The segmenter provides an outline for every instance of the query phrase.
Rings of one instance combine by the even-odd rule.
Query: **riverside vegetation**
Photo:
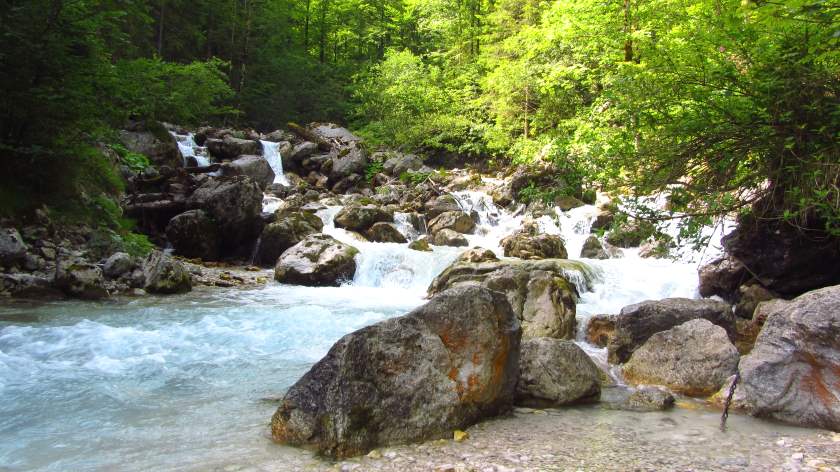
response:
[[[507,470],[663,468],[833,470],[840,467],[840,92],[840,9],[829,1],[591,1],[285,0],[17,2],[3,9],[0,54],[5,107],[0,115],[0,269],[0,390],[7,400],[0,409],[0,466],[11,470],[210,469]],[[618,457],[590,448],[570,418],[604,421],[631,444]],[[740,445],[721,458],[680,441],[683,433],[717,445],[729,433],[768,452]],[[670,426],[677,454],[649,450],[646,432]],[[731,392],[737,418],[725,434],[710,425]]]

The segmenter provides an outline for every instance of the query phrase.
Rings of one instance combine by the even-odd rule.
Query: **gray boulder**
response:
[[[132,272],[138,265],[134,258],[125,252],[117,252],[109,257],[106,261],[103,267],[103,274],[110,279],[116,279],[124,275],[124,274]]]
[[[540,259],[566,259],[568,256],[563,239],[557,235],[539,234],[535,235],[523,232],[502,239],[501,243],[506,257],[514,257],[533,260]]]
[[[353,144],[340,150],[337,156],[332,159],[332,167],[329,173],[329,183],[334,184],[344,179],[353,174],[364,175],[368,162],[367,151],[359,144]]]
[[[40,300],[59,299],[64,297],[64,293],[54,286],[51,280],[44,277],[21,273],[14,274],[0,274],[0,291],[17,298],[34,299]]]
[[[220,244],[219,229],[215,221],[203,210],[191,210],[178,215],[171,219],[166,228],[167,239],[172,245],[176,254],[189,258],[199,258],[206,261],[218,260],[220,252]]]
[[[623,363],[630,359],[631,354],[649,339],[653,334],[670,329],[691,320],[701,318],[708,320],[724,328],[731,338],[735,339],[735,327],[734,316],[729,305],[723,302],[708,299],[696,300],[681,298],[673,298],[656,301],[647,301],[625,307],[621,311],[615,322],[615,333],[608,345],[609,362],[614,363]]]
[[[145,260],[143,266],[143,272],[145,280],[144,288],[147,292],[157,294],[176,294],[188,292],[192,290],[192,279],[190,273],[182,263],[173,259],[169,256],[160,251],[154,251]]]
[[[741,404],[753,415],[772,418],[792,424],[840,431],[840,286],[833,286],[806,293],[789,302],[776,301],[759,305],[767,314],[767,319],[750,354],[744,357],[740,362],[741,381],[736,392]]]
[[[587,354],[574,342],[548,338],[523,339],[519,359],[520,377],[517,384],[515,400],[518,405],[534,407],[545,407],[597,401],[601,390],[601,371]]]
[[[264,190],[274,182],[275,174],[268,162],[262,156],[252,155],[243,155],[231,162],[222,165],[221,169],[224,176],[232,176],[243,175],[249,177],[255,182]]]
[[[699,280],[699,294],[704,297],[719,296],[727,301],[734,302],[737,300],[737,296],[738,288],[748,280],[750,276],[745,267],[739,262],[730,256],[726,256],[717,259],[699,268],[698,272]]]
[[[499,260],[495,253],[491,250],[479,247],[475,247],[464,252],[458,257],[457,262],[475,263],[488,262],[493,262]]]
[[[364,232],[370,228],[376,223],[383,222],[394,223],[394,214],[374,205],[370,205],[362,206],[352,205],[344,207],[335,217],[334,222],[336,227],[358,232]]]
[[[346,245],[327,235],[319,234],[313,234],[305,238],[299,243],[284,252],[278,260],[275,269],[275,278],[278,282],[297,285],[318,286],[340,286],[343,282],[352,280],[356,270],[355,255],[359,252],[356,248]]]
[[[23,241],[20,234],[17,229],[11,228],[0,228],[0,266],[7,267],[23,263],[27,252],[27,247]]]
[[[432,244],[440,246],[461,247],[465,247],[469,245],[468,241],[462,234],[450,229],[441,229],[431,237]]]
[[[243,256],[250,253],[254,243],[262,228],[262,222],[261,218],[263,194],[258,185],[247,176],[238,176],[234,177],[210,179],[195,191],[187,201],[187,209],[203,209],[211,219],[217,224],[222,255],[238,255]]]
[[[417,155],[397,153],[394,156],[389,158],[384,162],[383,169],[385,173],[391,176],[398,177],[403,173],[412,170],[419,170],[423,165],[423,161]]]
[[[376,447],[450,437],[453,430],[466,428],[485,418],[499,415],[511,409],[518,375],[518,357],[521,332],[516,319],[503,295],[478,287],[462,287],[442,292],[425,305],[404,316],[387,320],[352,333],[339,340],[322,359],[287,392],[271,423],[272,436],[278,441],[293,445],[314,447],[322,455],[339,458],[364,454]]]
[[[96,300],[106,298],[110,295],[105,287],[105,282],[102,271],[98,266],[89,263],[75,262],[77,263],[61,264],[54,281],[56,287],[70,297],[88,300]]]
[[[444,212],[432,219],[428,224],[428,232],[433,235],[444,229],[449,229],[462,234],[470,234],[474,231],[476,226],[475,222],[470,215],[462,211],[455,211],[453,212]]]
[[[153,133],[148,131],[120,131],[120,140],[125,147],[129,151],[147,156],[154,165],[161,166],[168,166],[173,168],[182,167],[183,163],[177,143],[175,138],[162,129],[162,132]]]
[[[600,241],[596,236],[592,235],[587,238],[582,248],[580,256],[582,258],[597,259],[601,260],[610,258],[609,253],[604,248]]]
[[[459,211],[464,211],[453,196],[449,195],[442,195],[440,196],[428,201],[424,205],[424,207],[427,219],[431,220],[441,214],[446,212]]]
[[[731,343],[725,330],[704,319],[694,319],[668,330],[654,334],[638,349],[633,353],[623,370],[625,378],[632,383],[662,385],[676,392],[691,396],[708,396],[717,392],[730,376],[735,374],[738,366],[739,356],[737,348]]]
[[[336,124],[332,123],[312,123],[309,127],[310,132],[320,140],[340,147],[344,147],[350,145],[362,142],[361,138],[355,135],[347,129]]]
[[[642,387],[634,389],[619,407],[624,410],[641,412],[660,411],[666,410],[674,406],[675,402],[674,396],[667,390],[654,386],[642,386]]]
[[[388,243],[406,243],[408,242],[404,235],[400,232],[394,224],[385,222],[377,222],[370,227],[365,233],[365,235],[370,241]]]
[[[307,158],[313,155],[318,149],[318,145],[314,143],[306,141],[295,146],[292,150],[290,154],[290,159],[296,162],[301,163]]]
[[[498,261],[477,263],[455,262],[434,280],[429,289],[430,296],[452,287],[466,285],[479,285],[504,293],[523,327],[523,336],[527,338],[548,337],[563,339],[573,339],[575,330],[576,302],[576,289],[565,277],[566,270],[571,267],[561,260],[545,260],[541,261]]]
[[[240,156],[245,155],[262,155],[262,144],[258,141],[241,139],[230,136],[226,136],[222,139],[208,139],[205,144],[210,154],[220,160],[234,160]]]
[[[279,212],[275,222],[268,225],[264,228],[260,237],[260,243],[257,253],[256,264],[274,266],[279,258],[284,252],[302,241],[308,236],[321,232],[323,228],[323,223],[319,217],[312,213],[304,211],[291,211],[287,212]]]

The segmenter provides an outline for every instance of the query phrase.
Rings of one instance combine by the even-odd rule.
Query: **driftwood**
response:
[[[325,152],[329,152],[332,148],[332,144],[305,128],[295,123],[289,122],[287,125],[290,131],[304,139],[317,144],[319,149]]]

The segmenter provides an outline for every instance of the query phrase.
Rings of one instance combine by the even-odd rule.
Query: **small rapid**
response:
[[[183,135],[171,132],[172,136],[176,139],[180,153],[182,157],[184,167],[191,167],[190,158],[193,158],[198,167],[205,167],[210,165],[211,161],[206,147],[199,146],[196,142],[193,133],[189,133]]]
[[[280,150],[280,143],[261,140],[264,158],[275,173],[274,184],[280,184],[284,186],[291,186],[284,172],[282,160],[282,156]]]

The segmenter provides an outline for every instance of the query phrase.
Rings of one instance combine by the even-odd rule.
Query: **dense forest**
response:
[[[0,139],[4,168],[0,182],[0,202],[4,216],[22,214],[41,204],[72,201],[79,195],[119,195],[122,183],[102,149],[110,147],[123,157],[114,133],[132,120],[165,121],[181,125],[228,124],[268,131],[296,122],[333,120],[350,126],[374,146],[387,146],[426,155],[449,154],[501,166],[551,160],[564,182],[573,179],[583,186],[643,194],[669,187],[672,207],[695,217],[694,223],[709,223],[716,215],[748,210],[755,201],[766,201],[767,215],[838,235],[840,228],[840,3],[826,0],[753,1],[749,0],[170,0],[12,0],[0,10],[0,82],[3,88]],[[540,198],[561,190],[550,186],[528,191]]]

